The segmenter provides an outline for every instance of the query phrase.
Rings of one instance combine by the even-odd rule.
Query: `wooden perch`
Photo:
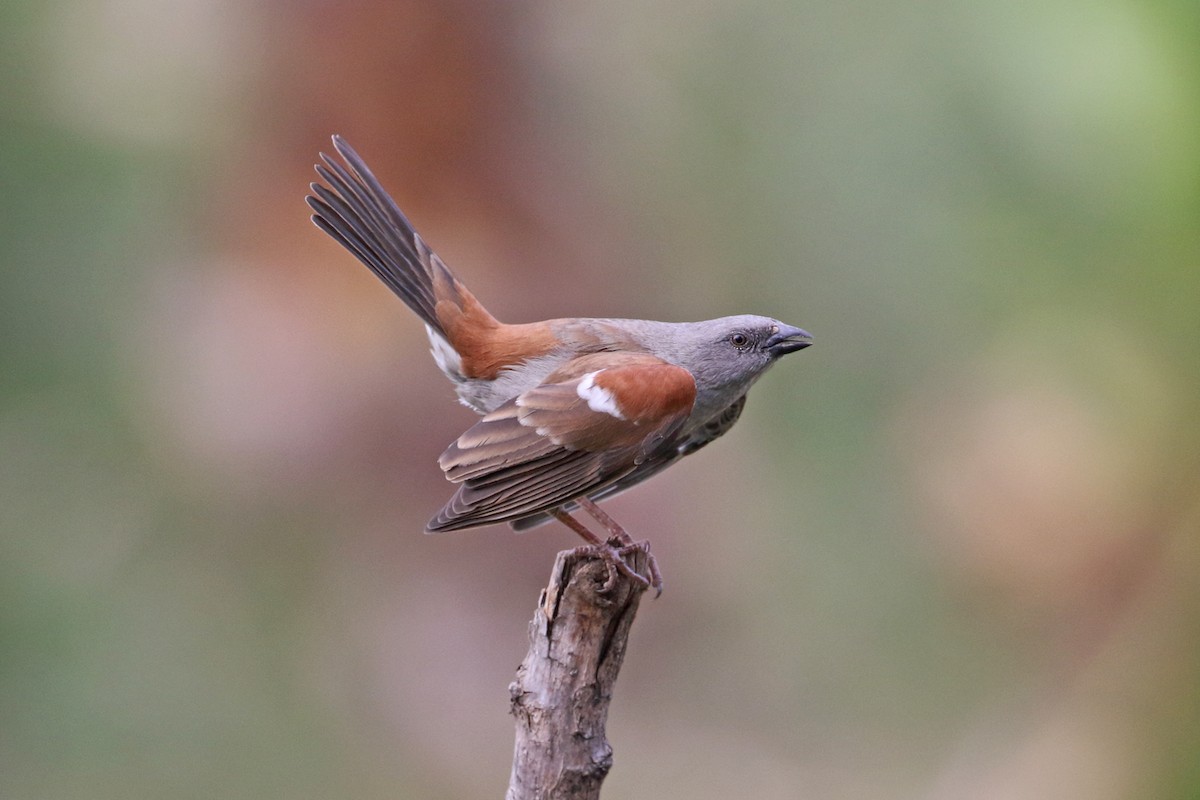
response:
[[[612,751],[604,732],[613,689],[626,649],[628,636],[644,587],[589,547],[558,553],[549,585],[543,592],[530,626],[530,648],[510,687],[512,713],[516,719],[516,736],[512,771],[506,800],[596,800],[612,762]],[[647,552],[627,550],[626,563],[638,574],[647,574]]]

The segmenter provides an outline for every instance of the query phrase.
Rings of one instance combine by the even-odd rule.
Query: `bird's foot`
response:
[[[655,598],[661,597],[663,589],[663,581],[656,557],[651,551],[649,540],[624,544],[616,550],[623,560],[625,556],[634,552],[642,552],[646,555],[648,576],[639,576],[646,580],[649,587],[655,589]],[[609,545],[613,545],[613,540],[609,539]]]
[[[613,539],[602,542],[580,546],[570,551],[573,555],[597,557],[603,560],[609,568],[609,579],[602,591],[610,590],[616,579],[617,573],[623,575],[643,589],[654,588],[656,598],[661,595],[663,587],[662,578],[655,559],[649,548],[649,542],[644,541],[630,544],[624,544]],[[647,558],[647,575],[640,574],[629,564],[628,557],[636,553],[644,553]]]
[[[644,588],[654,588],[656,598],[662,595],[663,585],[661,573],[648,541],[634,542],[627,532],[614,520],[594,503],[586,498],[581,498],[576,502],[604,526],[609,535],[608,540],[603,540],[563,509],[551,510],[550,514],[578,534],[589,544],[572,552],[587,552],[601,556],[619,572],[636,581]],[[647,558],[648,577],[636,573],[624,559],[635,552],[644,552]]]

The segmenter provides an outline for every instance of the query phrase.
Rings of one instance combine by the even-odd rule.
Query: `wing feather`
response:
[[[695,381],[687,370],[644,354],[605,354],[603,361],[587,355],[565,366],[543,384],[516,397],[483,418],[445,451],[439,461],[448,479],[460,485],[454,496],[427,526],[427,531],[446,531],[517,519],[549,511],[621,480],[661,453],[674,452],[674,439],[691,413],[695,396]],[[607,392],[604,403],[595,403],[597,391]],[[605,365],[589,372],[587,366]],[[635,410],[627,416],[622,409]]]
[[[687,436],[678,438],[671,449],[662,448],[656,451],[653,456],[644,460],[633,470],[588,495],[591,500],[598,501],[618,494],[652,477],[681,458],[695,452],[726,433],[739,419],[746,402],[746,395],[742,395],[719,414]],[[513,520],[509,523],[518,532],[527,530],[550,521],[552,517],[544,512]]]

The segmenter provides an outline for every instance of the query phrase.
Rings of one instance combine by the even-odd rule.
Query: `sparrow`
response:
[[[461,402],[483,416],[444,451],[437,463],[458,490],[426,526],[427,533],[506,523],[519,532],[555,518],[580,535],[591,549],[604,549],[617,569],[661,593],[663,579],[646,543],[635,542],[597,503],[644,481],[726,433],[741,416],[749,389],[779,358],[813,344],[807,331],[765,316],[741,315],[684,323],[626,319],[562,318],[523,324],[503,324],[488,311],[423,240],[362,159],[340,135],[332,138],[339,160],[322,153],[315,169],[324,183],[313,183],[307,200],[314,224],[360,260],[424,322],[435,363],[454,385]],[[632,547],[647,552],[649,576],[633,574],[623,560]],[[607,538],[597,535],[570,513],[581,508],[606,530]]]

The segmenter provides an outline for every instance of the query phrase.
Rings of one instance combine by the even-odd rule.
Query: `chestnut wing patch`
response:
[[[448,479],[461,485],[452,499],[428,525],[430,531],[451,530],[523,518],[556,507],[619,480],[662,449],[673,446],[675,436],[691,412],[695,397],[695,382],[687,370],[643,355],[621,360],[608,353],[602,361],[585,357],[566,367],[547,382],[509,401],[465,432],[438,460]],[[581,372],[591,365],[601,368]]]

